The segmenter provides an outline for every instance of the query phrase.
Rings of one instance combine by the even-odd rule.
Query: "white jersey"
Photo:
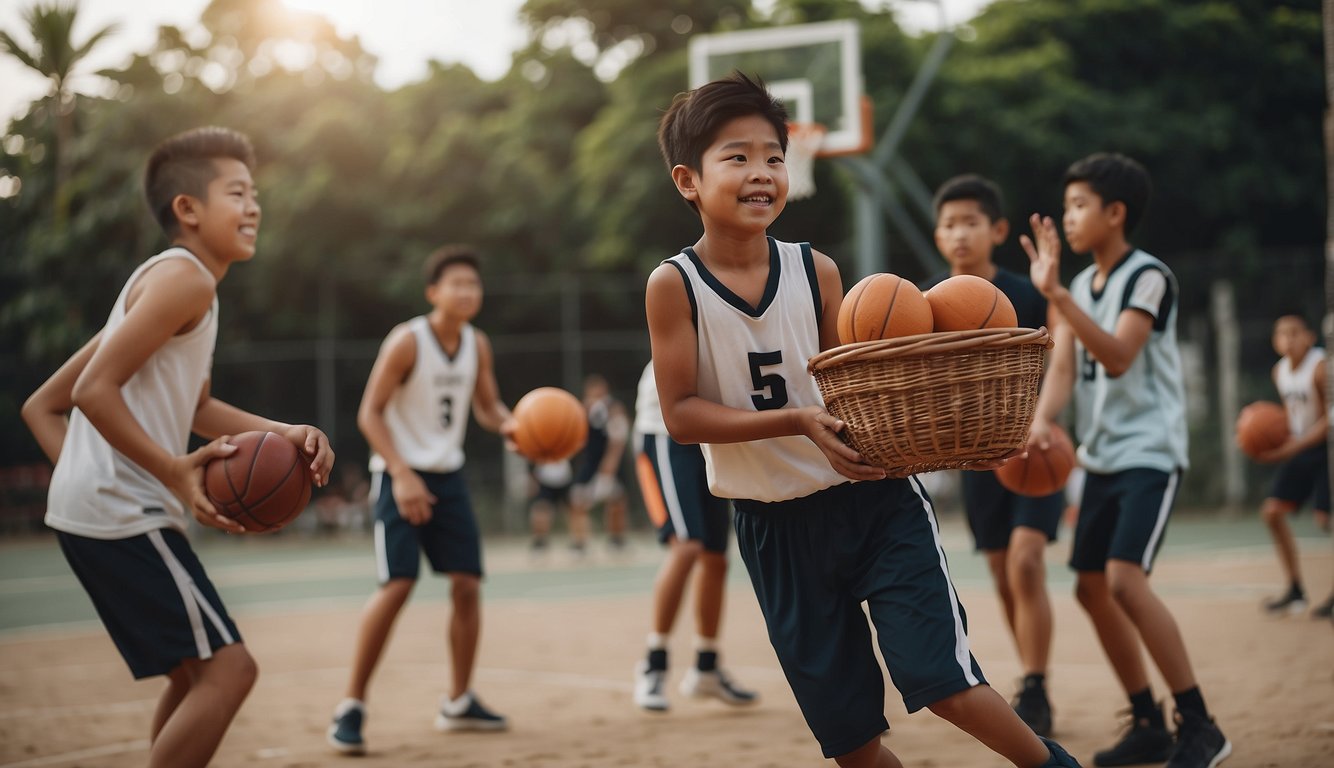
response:
[[[1188,467],[1184,388],[1176,334],[1176,322],[1179,293],[1174,275],[1164,263],[1140,250],[1134,250],[1112,268],[1101,291],[1091,288],[1097,265],[1086,268],[1073,279],[1070,290],[1077,305],[1106,332],[1113,333],[1122,311],[1132,307],[1154,318],[1151,333],[1128,370],[1118,377],[1111,377],[1076,337],[1076,425],[1080,446],[1078,450],[1081,465],[1092,472],[1106,474],[1134,468],[1147,468],[1170,472]]]
[[[474,328],[467,323],[462,327],[458,349],[451,357],[442,347],[426,316],[419,316],[406,322],[416,343],[416,360],[410,373],[389,398],[383,416],[396,450],[407,464],[415,470],[442,473],[456,471],[463,466],[465,459],[463,447],[478,370],[478,357]],[[386,470],[384,459],[377,454],[371,454],[370,468],[374,473]]]
[[[668,432],[661,409],[652,362],[651,360],[646,366],[639,381],[635,406],[635,418],[633,427],[635,436],[667,434]],[[636,439],[636,448],[640,441]]]
[[[691,248],[665,261],[679,270],[685,279],[698,339],[697,395],[729,407],[746,410],[765,410],[789,407],[825,406],[814,380],[806,368],[808,359],[820,351],[819,326],[821,300],[810,245],[779,242],[769,237],[770,263],[768,282],[758,307],[751,307],[710,273]],[[849,480],[838,474],[818,447],[805,436],[795,435],[748,442],[703,445],[709,488],[716,497],[770,502],[798,498]]]
[[[1282,358],[1276,368],[1275,381],[1287,414],[1290,432],[1294,436],[1299,436],[1307,431],[1321,416],[1317,408],[1318,399],[1315,390],[1315,370],[1325,358],[1325,351],[1321,348],[1315,347],[1308,350],[1301,363],[1294,368],[1289,357]]]
[[[124,539],[165,527],[185,531],[188,524],[183,504],[157,478],[113,448],[77,407],[71,414],[64,442],[51,480],[45,524],[59,531],[95,539]],[[172,455],[186,455],[192,426],[203,387],[209,379],[218,325],[218,303],[215,295],[210,311],[191,331],[172,337],[150,356],[120,389],[130,413],[152,440]],[[130,276],[119,295],[102,332],[101,344],[106,344],[125,320],[127,297],[133,285],[150,268],[168,259],[185,259],[213,278],[193,254],[182,248],[171,248],[145,261]]]

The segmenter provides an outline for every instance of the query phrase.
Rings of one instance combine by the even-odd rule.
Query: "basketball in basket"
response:
[[[849,344],[830,349],[811,358],[807,366],[817,382],[829,413],[847,423],[843,436],[867,463],[884,468],[893,478],[942,469],[965,468],[1003,456],[1025,445],[1035,409],[1045,354],[1052,342],[1046,329],[1002,328],[925,334]]]

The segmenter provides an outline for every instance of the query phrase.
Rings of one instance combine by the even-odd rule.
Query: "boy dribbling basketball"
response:
[[[365,753],[363,732],[369,682],[390,635],[395,620],[415,586],[423,552],[436,572],[447,574],[451,583],[452,612],[449,631],[452,688],[442,699],[436,719],[438,730],[505,730],[507,720],[485,708],[470,687],[480,632],[480,582],[483,571],[480,535],[462,472],[464,463],[463,440],[470,410],[485,429],[508,436],[514,433],[514,418],[500,397],[493,370],[493,353],[488,337],[469,323],[481,309],[483,291],[477,256],[468,247],[446,246],[429,255],[425,266],[426,296],[433,310],[397,326],[387,336],[374,363],[358,413],[358,423],[374,452],[371,461],[375,502],[375,548],[379,588],[366,605],[359,626],[351,672],[344,700],[337,707],[326,738],[342,754]]]
[[[176,135],[156,147],[148,162],[144,187],[151,211],[173,246],[141,264],[126,282],[103,329],[34,393],[24,405],[23,417],[54,466],[45,523],[56,530],[62,551],[135,678],[166,675],[169,681],[152,718],[149,766],[206,766],[257,677],[257,668],[185,536],[188,514],[204,525],[238,533],[245,528],[215,511],[202,486],[203,465],[237,450],[221,436],[255,430],[276,432],[313,457],[309,467],[318,485],[326,484],[335,459],[324,433],[311,426],[282,424],[243,411],[210,396],[211,366],[218,325],[217,285],[232,265],[253,258],[261,213],[251,175],[255,157],[248,138],[228,129],[208,127]],[[186,453],[190,432],[215,440],[194,452]]]
[[[704,233],[696,243],[657,267],[648,280],[646,303],[653,362],[664,420],[673,440],[703,444],[711,493],[734,500],[738,546],[751,578],[775,650],[800,707],[824,754],[842,766],[892,768],[902,765],[879,741],[885,729],[883,679],[861,603],[867,602],[885,660],[910,712],[926,706],[1022,768],[1078,765],[1060,747],[1035,735],[996,692],[987,686],[969,649],[964,614],[949,578],[930,502],[917,479],[889,479],[838,438],[844,424],[827,413],[806,364],[811,355],[835,345],[842,286],[835,262],[804,244],[778,242],[766,234],[787,201],[786,112],[763,87],[737,73],[677,97],[660,122],[659,143],[678,192],[701,217]]]

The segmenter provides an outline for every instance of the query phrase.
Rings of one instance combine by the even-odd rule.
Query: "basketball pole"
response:
[[[1327,193],[1327,237],[1325,251],[1326,262],[1325,279],[1326,306],[1323,327],[1327,351],[1334,350],[1334,0],[1323,0],[1323,32],[1326,96],[1327,100],[1324,118],[1324,137],[1326,153]],[[1327,361],[1326,366],[1326,407],[1327,413],[1334,409],[1334,376]],[[1334,477],[1334,429],[1328,429],[1327,434],[1331,477]]]

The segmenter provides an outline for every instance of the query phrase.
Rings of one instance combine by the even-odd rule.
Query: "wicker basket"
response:
[[[894,477],[949,468],[964,468],[1003,456],[1025,444],[1035,409],[1045,353],[1052,343],[1046,329],[1012,328],[936,333],[849,344],[828,350],[811,358],[808,367],[815,378],[829,413],[846,422],[845,437],[867,462],[885,469]]]

